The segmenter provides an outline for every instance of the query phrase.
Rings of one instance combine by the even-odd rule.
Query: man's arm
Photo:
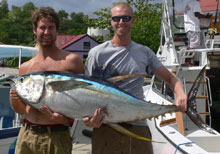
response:
[[[169,84],[169,85],[174,91],[176,96],[175,97],[175,102],[176,106],[181,110],[179,111],[185,112],[187,109],[187,96],[184,91],[181,83],[178,79],[163,66],[153,72],[155,75],[164,81]]]
[[[13,110],[21,115],[24,115],[26,112],[26,104],[22,102],[22,101],[15,91],[12,89],[10,89],[10,93],[9,94],[11,95],[9,95],[11,107],[13,108]],[[24,71],[28,70],[26,68],[26,63],[22,64],[19,70],[18,75],[21,75],[27,73]]]
[[[202,14],[199,12],[195,12],[195,16],[200,19],[203,18],[211,18],[212,16],[213,15],[208,13],[207,15]]]
[[[70,59],[70,65],[69,65],[71,70],[69,70],[73,73],[77,73],[80,74],[84,73],[84,66],[81,59],[79,55],[75,54],[71,54],[70,57],[71,61]]]

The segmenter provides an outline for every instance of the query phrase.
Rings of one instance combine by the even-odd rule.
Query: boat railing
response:
[[[190,49],[182,48],[179,52],[178,50],[179,53],[190,52],[194,53],[199,52],[207,52],[205,53],[212,52],[220,52],[220,48],[212,48],[198,49]]]
[[[211,111],[212,101],[212,97],[210,85],[210,81],[208,77],[206,76],[205,75],[206,86],[207,100],[207,108],[209,115],[209,126],[211,126],[211,120],[212,122],[211,117]]]
[[[200,67],[204,67],[205,65],[209,64],[208,62],[207,53],[220,53],[220,48],[213,48],[197,49],[190,49],[182,48],[178,51],[177,51],[179,59],[179,65],[177,69],[176,74],[178,74],[179,70],[183,67],[184,67],[186,66],[183,66],[183,61],[184,63],[185,58],[191,58],[196,54],[201,54],[199,60],[199,64],[194,66],[193,68]],[[193,67],[187,67],[185,68],[189,69]]]

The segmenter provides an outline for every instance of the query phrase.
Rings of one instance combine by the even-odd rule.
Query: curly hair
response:
[[[32,17],[32,21],[33,29],[36,29],[37,27],[38,22],[43,18],[45,18],[49,20],[50,21],[54,22],[56,26],[57,32],[59,29],[59,22],[60,24],[58,14],[54,11],[55,10],[49,7],[41,7],[39,8],[35,11],[33,13]]]

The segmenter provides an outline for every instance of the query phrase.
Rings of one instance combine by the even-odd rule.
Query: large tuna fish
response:
[[[42,105],[46,105],[53,111],[64,115],[70,118],[82,119],[87,116],[92,117],[96,109],[101,107],[106,115],[104,122],[121,122],[130,121],[152,117],[163,114],[168,112],[179,111],[175,105],[163,106],[156,104],[147,102],[143,100],[137,98],[129,94],[115,86],[109,82],[104,81],[95,79],[87,78],[82,75],[60,72],[34,72],[36,73],[26,74],[13,79],[11,86],[18,94],[24,102],[36,108],[40,108]]]
[[[106,115],[104,123],[113,122],[123,122],[154,117],[165,113],[179,111],[175,105],[161,105],[144,101],[133,96],[115,86],[110,82],[97,79],[90,78],[80,75],[62,72],[47,72],[37,72],[16,77],[12,79],[11,86],[18,94],[24,102],[38,109],[43,105],[47,105],[52,111],[62,114],[70,118],[81,119],[85,117],[91,117],[97,108],[102,108]],[[187,114],[199,128],[209,132],[214,133],[210,127],[203,122],[197,112],[195,102],[196,104],[195,98],[200,82],[202,75],[205,69],[205,66],[196,79],[188,96],[188,109]],[[125,75],[123,76],[114,77],[108,80],[114,82],[125,78],[137,76],[138,75]]]

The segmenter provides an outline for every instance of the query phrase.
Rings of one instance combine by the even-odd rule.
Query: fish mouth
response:
[[[11,88],[16,91],[15,81],[12,79],[11,78],[10,84]]]
[[[10,75],[5,74],[1,74],[0,77],[0,82],[5,82],[13,80],[11,79],[15,77]]]
[[[12,86],[15,87],[15,81],[13,80],[14,76],[9,75],[5,74],[1,74],[3,75],[0,75],[0,83],[3,85],[8,85],[9,84],[12,88]]]

